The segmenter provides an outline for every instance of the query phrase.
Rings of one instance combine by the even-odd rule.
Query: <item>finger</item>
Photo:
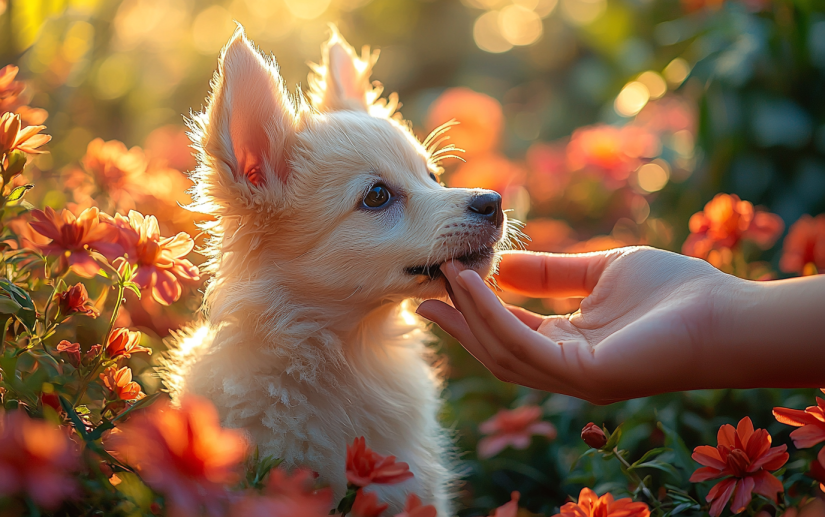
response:
[[[531,297],[584,297],[591,293],[604,270],[619,255],[616,251],[612,251],[583,254],[557,254],[526,252],[522,251],[502,253],[497,282],[502,289]]]
[[[472,302],[462,300],[462,312],[473,330],[476,322],[480,322],[488,332],[481,336],[478,331],[473,333],[494,360],[500,365],[512,370],[538,371],[551,383],[562,387],[567,391],[578,391],[577,385],[582,378],[582,361],[592,362],[592,356],[589,345],[582,339],[576,339],[571,342],[565,342],[563,346],[532,330],[504,307],[475,271],[467,270],[458,274],[466,289],[466,293]]]
[[[544,320],[546,316],[534,313],[518,306],[507,304],[506,308],[522,322],[533,330],[537,330]]]
[[[427,300],[421,303],[415,313],[435,323],[446,332],[454,338],[472,355],[480,362],[485,365],[492,364],[493,360],[477,340],[469,328],[464,317],[459,311],[445,303],[437,300]]]

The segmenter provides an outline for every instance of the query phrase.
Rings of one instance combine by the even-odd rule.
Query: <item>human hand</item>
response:
[[[567,255],[514,252],[503,254],[497,283],[505,290],[533,297],[563,297],[586,296],[579,311],[569,315],[547,317],[516,307],[505,307],[477,274],[452,261],[442,266],[455,308],[436,300],[424,301],[416,312],[435,322],[455,338],[499,379],[553,392],[571,395],[600,404],[677,390],[723,387],[720,383],[737,383],[729,374],[731,362],[737,359],[718,346],[719,327],[731,311],[729,299],[743,281],[721,272],[704,261],[653,248],[633,247],[598,253]]]

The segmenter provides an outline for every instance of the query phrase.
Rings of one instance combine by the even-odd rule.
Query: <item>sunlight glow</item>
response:
[[[614,106],[617,113],[622,116],[627,117],[636,115],[647,103],[650,99],[650,92],[642,82],[634,81],[629,83],[624,87],[616,98]]]

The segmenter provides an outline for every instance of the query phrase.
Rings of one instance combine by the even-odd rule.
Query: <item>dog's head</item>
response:
[[[446,188],[438,181],[438,159],[449,152],[437,150],[440,135],[437,130],[425,147],[395,113],[397,98],[380,99],[381,87],[368,82],[377,55],[365,49],[360,58],[335,30],[322,48],[323,58],[310,77],[309,100],[287,94],[274,60],[256,52],[239,28],[222,53],[206,110],[193,117],[192,134],[201,162],[194,174],[195,207],[218,217],[212,228],[221,273],[231,261],[235,276],[273,275],[273,283],[313,297],[355,304],[410,297],[443,296],[445,286],[438,265],[455,258],[486,277],[494,267],[496,250],[508,230],[499,193],[477,189]]]

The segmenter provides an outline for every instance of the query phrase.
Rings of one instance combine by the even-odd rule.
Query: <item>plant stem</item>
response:
[[[621,455],[617,447],[614,447],[613,452],[615,456],[624,467],[624,472],[641,490],[650,501],[653,504],[657,507],[661,506],[660,503],[653,495],[642,479],[634,472],[630,470],[631,466]]]

